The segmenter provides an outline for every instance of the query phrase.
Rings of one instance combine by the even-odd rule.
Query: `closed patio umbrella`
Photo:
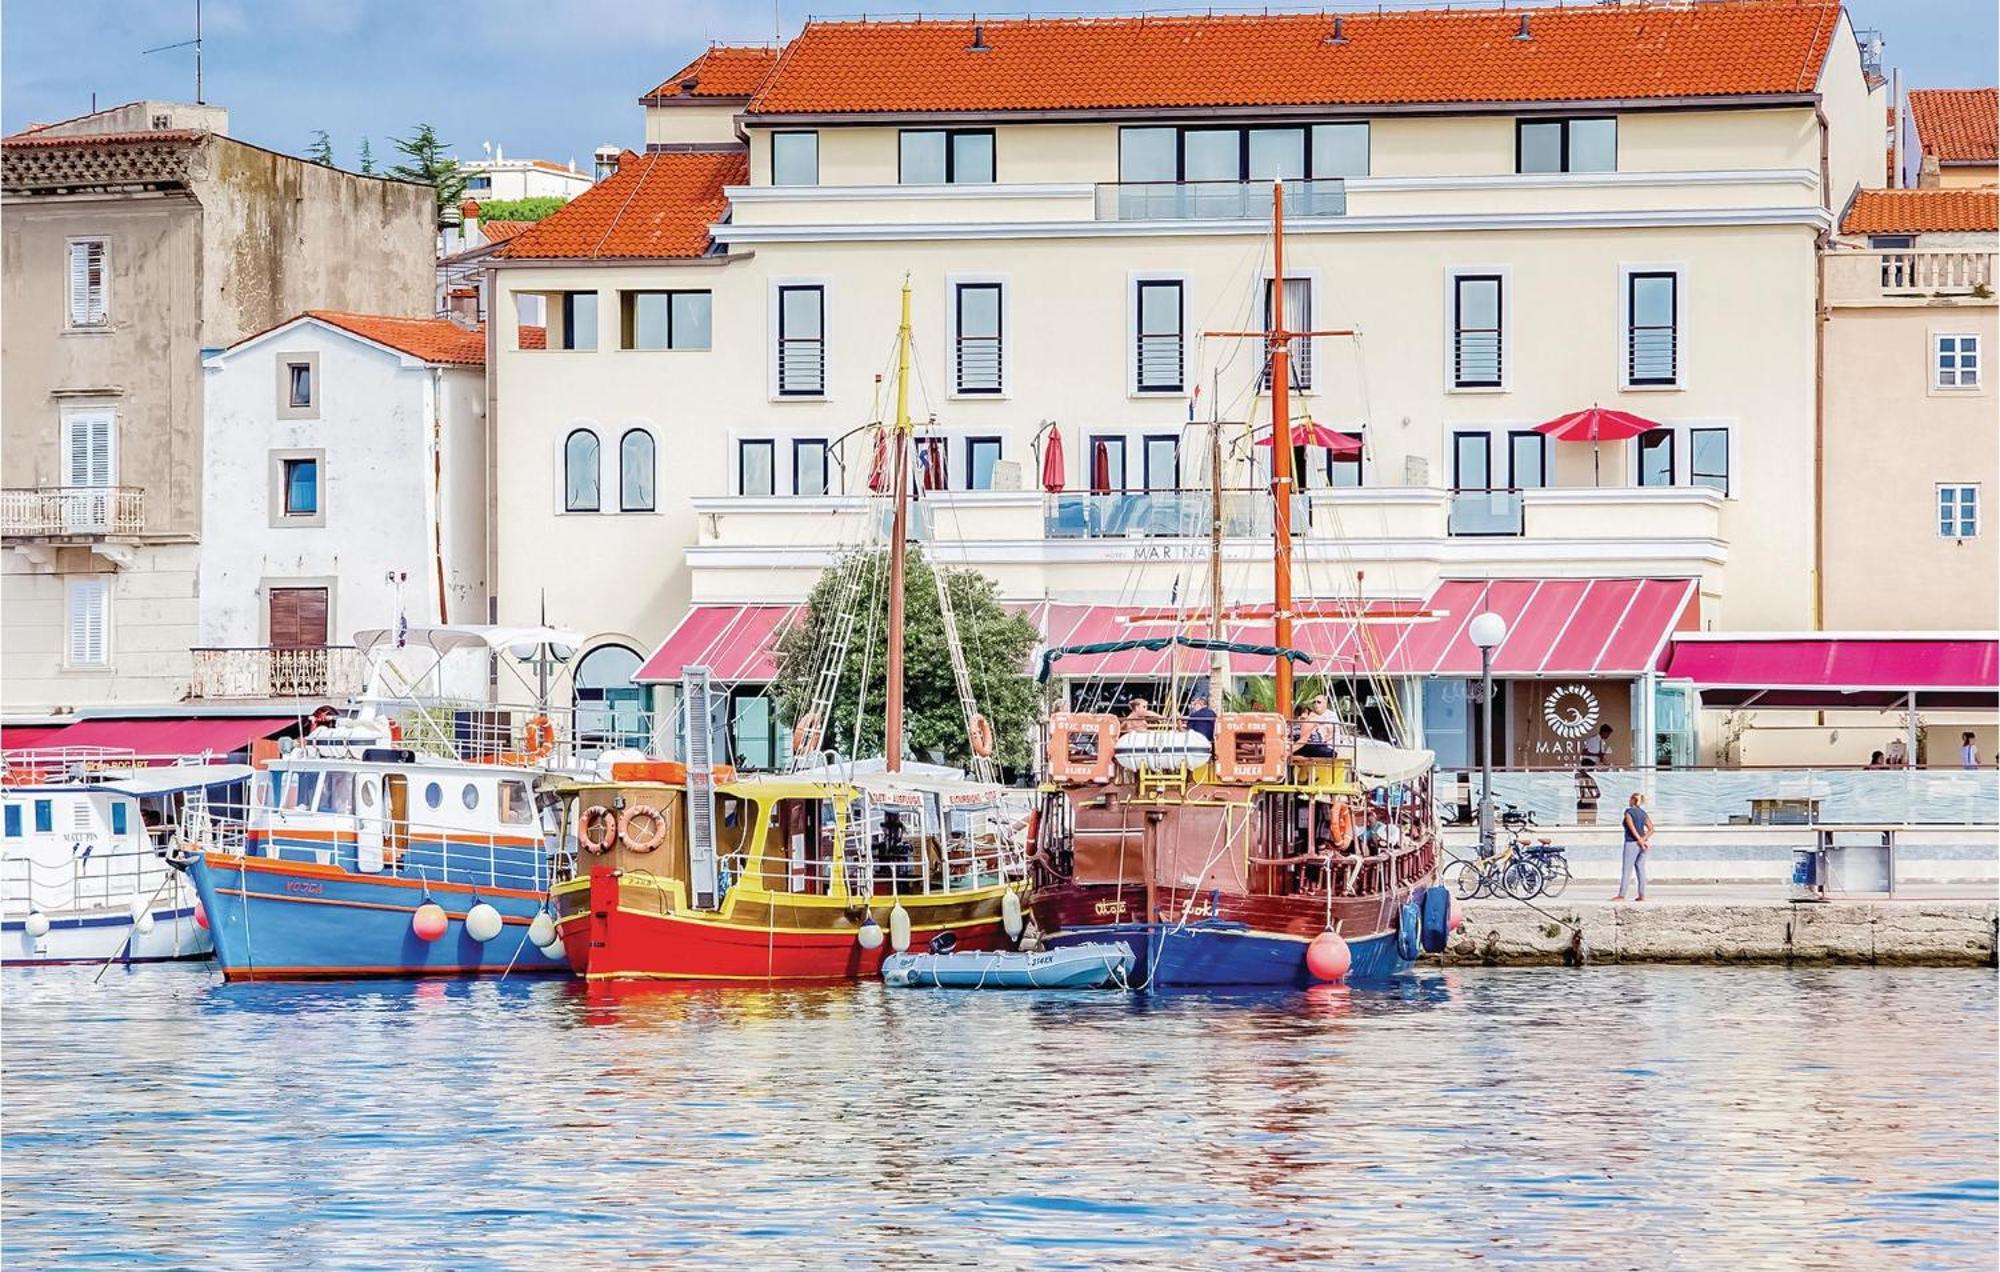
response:
[[[1535,430],[1559,441],[1572,442],[1588,441],[1593,444],[1593,485],[1600,484],[1601,460],[1596,444],[1606,440],[1624,441],[1660,427],[1656,422],[1619,410],[1602,408],[1595,404],[1590,408],[1569,413],[1536,426]]]
[[[890,482],[887,429],[878,425],[874,431],[873,453],[868,481],[869,491],[879,494],[886,492],[890,486]]]
[[[1042,456],[1041,479],[1044,490],[1050,493],[1060,492],[1064,489],[1066,477],[1063,441],[1059,429],[1051,428],[1048,433],[1048,440]]]

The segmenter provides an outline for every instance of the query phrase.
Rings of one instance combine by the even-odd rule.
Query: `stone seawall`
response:
[[[1736,903],[1560,901],[1535,903],[1539,909],[1514,901],[1462,902],[1466,923],[1439,961],[1448,964],[1548,964],[1574,961],[1579,932],[1586,962],[1811,962],[1922,965],[1994,965],[2000,906],[1992,901],[1913,901],[1810,903],[1773,900]]]

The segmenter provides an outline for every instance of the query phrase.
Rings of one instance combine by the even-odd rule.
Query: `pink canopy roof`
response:
[[[1692,681],[1710,706],[1748,705],[1870,708],[1901,705],[1914,693],[1920,706],[1992,706],[2000,694],[2000,638],[1990,634],[1906,633],[1782,633],[1717,636],[1701,632],[1677,637],[1665,667],[1667,677]]]

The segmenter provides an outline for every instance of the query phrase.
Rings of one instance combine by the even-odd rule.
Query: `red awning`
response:
[[[90,718],[16,742],[17,729],[6,730],[6,750],[85,747],[131,752],[144,758],[177,759],[207,755],[220,756],[246,750],[250,743],[302,726],[301,716],[273,717],[224,717],[158,718]]]
[[[1874,709],[1902,707],[1914,693],[1918,707],[1994,707],[2000,700],[2000,639],[1991,634],[1891,633],[1782,633],[1717,636],[1691,632],[1675,639],[1665,670],[1670,678],[1691,680],[1700,691],[1704,705]]]
[[[686,665],[706,666],[719,681],[768,681],[776,678],[776,644],[802,606],[789,605],[703,606],[694,607],[632,678],[638,683],[678,682]]]

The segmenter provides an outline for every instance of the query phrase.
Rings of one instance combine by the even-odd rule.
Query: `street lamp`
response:
[[[1481,794],[1479,810],[1479,845],[1482,856],[1489,854],[1494,846],[1492,804],[1492,669],[1493,652],[1507,637],[1507,623],[1497,614],[1487,610],[1474,617],[1468,627],[1468,636],[1480,650],[1482,669],[1481,716]]]

